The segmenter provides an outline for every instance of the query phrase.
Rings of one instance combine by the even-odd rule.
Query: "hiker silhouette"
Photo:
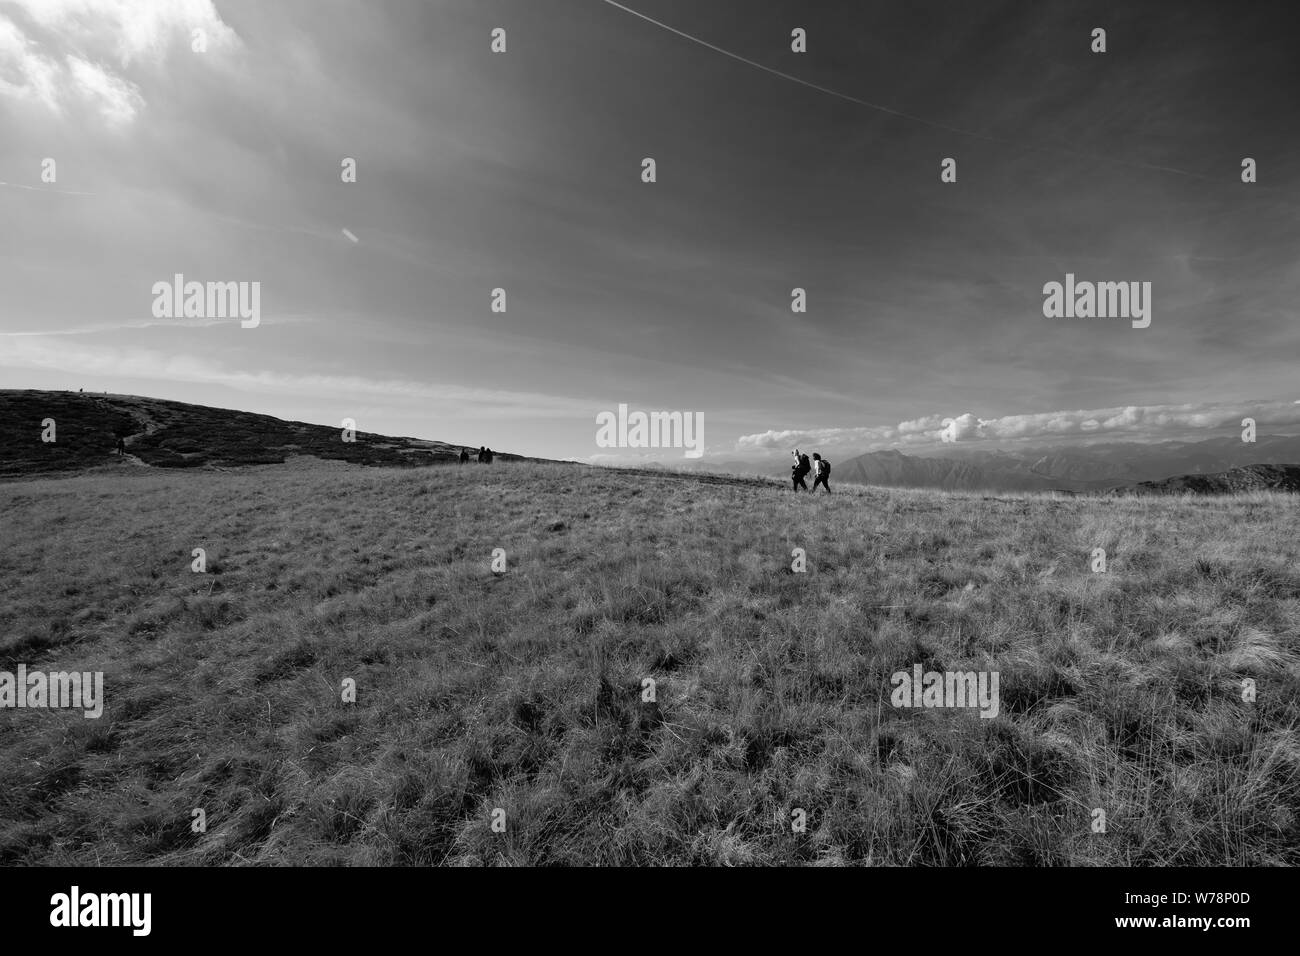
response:
[[[125,449],[125,445],[124,438],[119,437],[117,443],[116,452],[119,457],[124,455]]]
[[[819,484],[823,486],[828,494],[831,493],[828,482],[830,471],[830,462],[820,457],[819,453],[814,453],[813,458],[815,462],[816,472],[812,489],[814,493]]]
[[[478,463],[484,463],[486,459],[486,451],[487,451],[485,446],[481,446],[478,452],[477,459]]]
[[[493,462],[493,454],[494,454],[490,448],[485,448],[484,455],[484,462],[489,464]]]
[[[793,491],[797,492],[801,488],[806,491],[809,491],[804,479],[811,469],[811,465],[806,454],[801,454],[797,448],[793,453],[795,460],[792,470]]]
[[[469,454],[467,449],[462,448],[462,450],[459,456],[459,463],[462,465],[468,462],[469,458]]]

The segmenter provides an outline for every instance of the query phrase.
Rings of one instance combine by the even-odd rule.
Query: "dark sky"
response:
[[[776,2],[745,0],[627,0],[659,26],[602,0],[143,2],[23,0],[0,4],[0,275],[0,385],[138,392],[329,423],[352,416],[361,428],[562,457],[596,458],[595,414],[618,406],[703,412],[709,457],[749,457],[815,441],[839,454],[882,447],[932,448],[944,419],[957,418],[961,440],[1010,443],[1209,436],[1253,413],[1262,432],[1294,430],[1300,272],[1300,58],[1294,3]],[[152,284],[180,272],[188,279],[261,281],[263,323],[152,318]],[[1069,274],[1080,280],[1151,282],[1152,325],[1139,330],[1123,319],[1045,319],[1042,286]],[[358,183],[340,183],[341,158],[357,158]],[[1258,160],[1258,184],[1239,180],[1245,156]],[[489,51],[492,28],[507,29],[507,53]],[[807,289],[808,312],[790,312],[793,287]],[[40,182],[44,157],[58,159],[57,183]],[[506,288],[508,312],[491,312],[490,291]],[[641,183],[642,158],[656,159],[658,182]],[[939,181],[944,157],[957,160],[957,183]],[[790,51],[793,28],[807,30],[808,53]],[[1107,53],[1090,52],[1094,27],[1107,30]],[[205,53],[189,47],[196,24],[210,36]]]

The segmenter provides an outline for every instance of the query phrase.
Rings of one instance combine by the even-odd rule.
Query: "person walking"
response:
[[[797,493],[800,488],[806,491],[809,491],[804,479],[811,469],[807,455],[801,455],[797,448],[793,453],[795,458],[795,462],[792,468],[793,491]]]
[[[813,458],[815,465],[815,469],[814,484],[812,490],[814,494],[819,484],[823,486],[828,494],[831,493],[828,482],[830,471],[830,462],[822,458],[818,453],[814,453]]]
[[[469,461],[469,457],[468,449],[462,448],[459,458],[459,462],[462,466]]]

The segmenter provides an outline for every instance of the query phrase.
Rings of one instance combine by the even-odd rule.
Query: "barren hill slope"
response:
[[[0,390],[0,477],[72,470],[115,464],[117,438],[124,438],[129,462],[162,468],[280,464],[292,456],[310,456],[369,465],[418,466],[455,461],[463,446],[436,441],[392,437],[357,431],[354,441],[343,441],[342,428],[282,420],[271,416],[144,397],[73,392]],[[43,421],[55,422],[55,442],[42,442]],[[501,460],[525,460],[521,456],[495,453]]]

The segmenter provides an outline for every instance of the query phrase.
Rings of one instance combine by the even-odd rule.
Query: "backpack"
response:
[[[829,477],[831,466],[830,462],[823,457],[820,461],[820,469],[819,473],[822,477],[827,478]]]
[[[800,475],[807,475],[812,469],[809,457],[805,454],[800,457],[799,464],[799,471]]]

